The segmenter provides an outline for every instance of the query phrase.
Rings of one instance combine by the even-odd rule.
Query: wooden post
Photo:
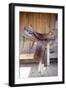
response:
[[[50,51],[49,53],[50,44],[48,42],[47,47],[47,65],[50,65],[50,57],[49,59]]]

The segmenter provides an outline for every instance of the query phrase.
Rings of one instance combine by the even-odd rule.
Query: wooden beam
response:
[[[34,59],[34,54],[32,53],[30,54],[21,54],[19,57],[20,60],[25,60],[28,59],[26,60],[30,59],[28,60]]]

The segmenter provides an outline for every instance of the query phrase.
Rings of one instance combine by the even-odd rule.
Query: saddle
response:
[[[55,39],[54,34],[55,33],[51,31],[47,33],[40,33],[33,31],[32,27],[28,27],[30,26],[24,28],[24,35],[26,33],[29,38],[31,35],[31,39],[32,38],[43,41],[44,40],[45,41],[50,40],[54,40]]]
[[[23,33],[25,38],[27,36],[28,38],[32,38],[32,40],[36,41],[37,40],[37,42],[42,43],[41,45],[40,44],[38,45],[38,43],[37,43],[37,45],[36,45],[36,49],[34,54],[34,59],[36,59],[36,60],[42,60],[43,63],[46,65],[47,64],[47,60],[46,59],[47,59],[47,53],[45,47],[43,47],[43,46],[45,43],[48,43],[49,41],[52,41],[55,40],[55,36],[53,32],[49,32],[49,33],[43,33],[43,34],[42,33],[39,33],[32,30],[32,28],[29,27],[26,27],[24,28],[24,31]],[[44,43],[44,44],[43,44]]]

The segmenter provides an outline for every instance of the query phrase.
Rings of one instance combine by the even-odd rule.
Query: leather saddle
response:
[[[30,27],[25,27],[24,30],[24,34],[26,34],[29,38],[31,35],[32,38],[43,41],[43,40],[47,41],[48,40],[54,40],[55,38],[54,33],[50,31],[49,33],[40,33],[33,31],[34,30]]]

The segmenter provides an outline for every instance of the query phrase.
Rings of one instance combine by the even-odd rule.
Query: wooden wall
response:
[[[32,26],[34,31],[41,33],[46,33],[51,30],[55,30],[56,14],[42,13],[38,13],[24,12],[20,12],[20,31],[23,31],[25,26],[27,26],[31,25]]]

